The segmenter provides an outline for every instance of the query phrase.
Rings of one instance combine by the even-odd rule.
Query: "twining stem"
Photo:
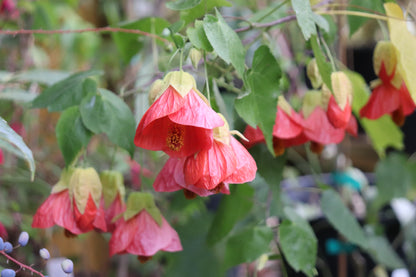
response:
[[[4,251],[0,251],[0,254],[4,256],[9,260],[13,261],[16,264],[20,266],[20,269],[24,268],[25,269],[29,270],[29,271],[38,275],[42,277],[45,277],[42,273],[34,269],[33,268],[22,263],[10,256],[6,253]]]

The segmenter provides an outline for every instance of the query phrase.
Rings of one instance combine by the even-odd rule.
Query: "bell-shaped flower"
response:
[[[165,165],[154,182],[154,187],[156,191],[170,191],[182,189],[186,192],[190,191],[201,196],[206,196],[217,192],[229,193],[228,184],[235,183],[243,183],[252,181],[255,177],[257,169],[255,161],[244,147],[232,136],[227,123],[223,117],[225,125],[214,129],[214,140],[211,148],[199,152],[184,159],[178,160],[170,159]]]
[[[283,96],[279,96],[275,123],[273,127],[273,146],[276,157],[284,153],[285,149],[289,147],[306,143],[308,139],[306,137],[303,133],[303,118],[297,113],[293,109]],[[248,125],[243,135],[249,140],[243,143],[249,148],[253,145],[261,142],[265,143],[263,132],[258,127],[255,129]]]
[[[104,214],[104,210],[101,204],[100,204],[102,196],[102,186],[99,175],[94,168],[90,167],[88,168],[75,168],[69,181],[69,191],[73,207],[74,216],[79,228],[85,232],[87,232],[95,228],[106,232],[106,226]]]
[[[155,151],[159,150],[163,151],[172,157],[182,158],[211,147],[212,143],[212,129],[223,125],[224,123],[221,118],[212,110],[204,96],[197,90],[194,78],[190,74],[180,71],[168,73],[162,83],[158,82],[158,84],[151,92],[156,95],[153,103],[143,116],[137,128],[134,143],[139,147]],[[149,98],[153,99],[153,95]]]
[[[170,252],[181,251],[182,248],[178,234],[169,224],[162,215],[156,206],[152,195],[148,193],[134,192],[129,195],[127,202],[127,207],[120,221],[116,227],[109,242],[109,247],[110,255],[130,253],[138,256],[139,260],[144,261],[149,260],[157,251],[166,251]]]
[[[71,236],[83,233],[83,231],[79,228],[74,216],[68,188],[69,181],[73,172],[73,168],[69,168],[62,171],[59,182],[52,188],[50,196],[45,201],[38,209],[33,218],[32,227],[37,228],[49,228],[55,225],[57,225],[64,228],[67,235]]]
[[[102,184],[103,192],[102,202],[104,200],[104,205],[105,219],[108,232],[112,232],[115,229],[118,216],[122,214],[126,210],[126,205],[124,202],[125,193],[124,180],[123,176],[120,172],[116,171],[111,171],[107,170],[100,173],[100,180]]]
[[[408,90],[400,74],[397,56],[397,52],[393,44],[389,41],[380,41],[375,48],[373,58],[373,65],[375,73],[380,78],[372,82],[373,89],[370,98],[364,107],[360,111],[360,116],[375,120],[385,114],[390,114],[394,122],[399,126],[404,125],[405,117],[413,112],[416,106],[410,95]]]

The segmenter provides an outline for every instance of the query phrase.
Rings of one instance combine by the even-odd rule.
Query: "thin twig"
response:
[[[167,44],[171,43],[170,41],[157,35],[139,30],[135,29],[127,29],[115,27],[101,27],[99,28],[90,28],[70,30],[57,29],[53,30],[34,29],[30,30],[31,29],[8,30],[0,30],[0,35],[12,35],[14,36],[22,34],[65,34],[73,33],[96,32],[116,32],[129,33],[141,35],[157,39]]]
[[[42,277],[45,277],[42,273],[34,269],[33,268],[22,263],[10,256],[4,251],[0,251],[0,254],[4,256],[8,259],[12,261],[16,264],[20,266],[20,268],[19,270],[23,268],[27,269],[33,273],[34,273]]]

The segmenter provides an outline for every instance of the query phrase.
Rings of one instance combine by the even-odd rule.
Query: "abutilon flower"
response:
[[[166,163],[157,177],[154,183],[154,187],[156,191],[173,191],[183,189],[186,196],[190,198],[196,194],[202,196],[207,196],[214,193],[229,193],[228,184],[235,183],[235,184],[249,182],[255,178],[257,167],[255,161],[247,151],[235,138],[231,136],[228,125],[225,119],[223,118],[225,125],[214,129],[214,139],[211,148],[199,152],[193,155],[180,159],[170,158]]]
[[[148,177],[148,178],[152,176],[153,174],[151,171],[146,168],[142,167],[139,163],[134,160],[129,160],[130,170],[131,184],[132,182],[133,187],[139,189],[141,186],[141,176]]]
[[[39,208],[33,218],[32,227],[37,228],[48,228],[57,225],[64,228],[66,235],[71,236],[87,232],[93,229],[98,229],[106,232],[106,227],[103,208],[97,206],[90,192],[90,188],[96,186],[94,183],[98,177],[93,177],[92,169],[78,169],[71,168],[63,170],[59,181],[52,189],[51,194]],[[85,188],[80,187],[80,178],[84,180]],[[101,190],[96,188],[94,194],[99,193],[101,198]],[[78,173],[74,176],[73,175],[80,170],[84,172]],[[78,209],[77,205],[81,206]]]
[[[124,202],[125,190],[123,176],[120,172],[116,171],[104,171],[100,173],[100,180],[102,184],[103,190],[103,194],[102,201],[104,201],[104,205],[105,219],[108,232],[112,232],[115,228],[118,220],[117,217],[123,213],[126,209],[126,205]]]
[[[138,256],[138,259],[143,262],[147,261],[157,252],[161,250],[171,252],[182,251],[182,246],[178,234],[169,224],[161,214],[154,202],[152,194],[147,193],[134,192],[129,195],[127,202],[127,208],[123,216],[115,229],[109,242],[109,247],[110,255],[130,253]]]
[[[162,150],[171,157],[182,158],[196,153],[202,150],[210,148],[212,144],[212,129],[223,125],[224,123],[221,118],[215,113],[207,103],[205,97],[200,94],[196,88],[195,81],[191,75],[181,71],[168,73],[161,84],[160,80],[157,85],[152,90],[152,95],[149,95],[150,99],[156,99],[143,116],[136,130],[135,141],[136,146],[151,150]]]
[[[393,120],[397,125],[402,126],[405,120],[405,117],[413,112],[416,106],[412,99],[408,90],[402,78],[398,69],[398,60],[395,47],[390,41],[380,41],[375,48],[373,58],[373,65],[375,73],[378,75],[379,79],[372,82],[373,90],[367,103],[360,111],[360,116],[375,120],[385,114],[390,114]]]
[[[273,147],[276,156],[282,155],[287,147],[303,144],[308,141],[303,132],[304,125],[303,118],[298,113],[297,114],[283,96],[279,96],[275,123],[273,127]],[[255,130],[252,126],[247,126],[243,134],[249,141],[243,143],[249,148],[253,145],[261,142],[265,144],[264,135],[258,126]]]

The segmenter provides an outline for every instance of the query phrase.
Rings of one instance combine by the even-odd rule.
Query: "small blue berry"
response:
[[[14,277],[16,276],[16,272],[14,270],[10,269],[3,269],[1,272],[1,277]]]
[[[73,271],[73,264],[72,260],[68,259],[65,259],[61,264],[61,266],[64,272],[68,274],[72,273]]]
[[[45,248],[43,248],[39,250],[39,253],[42,258],[46,260],[48,260],[50,258],[50,254],[48,250]]]
[[[0,250],[1,252],[4,248],[4,242],[2,238],[0,236]]]
[[[24,231],[25,232],[21,232],[19,236],[18,241],[21,246],[26,246],[29,240],[29,235],[28,233]]]
[[[13,246],[10,242],[6,242],[5,241],[3,250],[8,254],[10,254],[13,250]]]

